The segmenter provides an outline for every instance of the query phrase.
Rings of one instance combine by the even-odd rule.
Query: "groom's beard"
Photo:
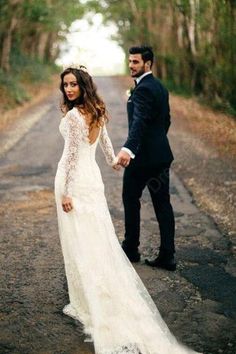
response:
[[[133,71],[133,73],[131,69],[131,77],[133,78],[137,78],[144,74],[145,72],[145,67],[144,66],[138,71]]]

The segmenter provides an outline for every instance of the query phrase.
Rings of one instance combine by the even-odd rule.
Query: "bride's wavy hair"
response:
[[[82,112],[91,116],[91,125],[103,125],[103,120],[108,121],[108,117],[106,107],[104,102],[98,94],[97,92],[97,88],[91,77],[86,70],[84,72],[85,67],[81,66],[81,69],[73,68],[67,68],[62,72],[60,76],[61,78],[60,89],[63,95],[61,106],[62,113],[66,113],[69,109],[70,110],[74,107],[76,107]],[[67,97],[64,88],[64,82],[63,82],[65,75],[69,74],[71,73],[75,76],[80,89],[80,95],[76,100],[70,101]]]

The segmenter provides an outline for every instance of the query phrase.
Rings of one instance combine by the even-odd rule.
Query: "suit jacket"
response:
[[[152,74],[148,74],[140,81],[133,91],[127,102],[127,106],[129,129],[128,137],[123,147],[129,148],[135,155],[135,157],[131,162],[130,166],[157,167],[163,164],[171,164],[174,158],[168,141],[167,134],[171,122],[169,104],[169,95],[167,90],[159,80],[155,78]]]

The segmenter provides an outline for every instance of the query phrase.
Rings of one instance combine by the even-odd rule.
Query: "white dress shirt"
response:
[[[135,80],[138,85],[140,81],[146,76],[153,73],[151,72],[153,71],[149,71],[147,72],[146,72],[140,76],[135,79]],[[125,147],[122,147],[121,150],[127,152],[133,160],[135,158],[135,154],[129,149]]]
[[[151,72],[153,71],[149,71],[147,72],[146,72],[140,76],[135,79],[135,80],[138,85],[140,81],[146,76],[153,73]]]

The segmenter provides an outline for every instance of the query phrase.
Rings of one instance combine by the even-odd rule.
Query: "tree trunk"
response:
[[[45,32],[46,33],[42,32],[39,36],[37,47],[37,55],[40,60],[44,60],[45,58],[47,42],[48,42],[49,33]]]
[[[2,49],[1,62],[1,67],[4,71],[8,72],[10,69],[10,55],[12,43],[12,34],[17,24],[17,19],[14,17],[13,17],[10,22],[9,28],[8,28],[3,37]]]
[[[59,48],[57,44],[57,33],[53,32],[51,32],[48,37],[48,38],[46,46],[45,55],[45,59],[49,61],[49,62],[53,62],[56,58],[57,57],[59,52]]]
[[[193,56],[196,56],[197,52],[196,47],[196,2],[198,1],[194,0],[189,0],[190,6],[190,15],[188,19],[187,17],[188,27],[188,34],[190,45],[191,52]]]

